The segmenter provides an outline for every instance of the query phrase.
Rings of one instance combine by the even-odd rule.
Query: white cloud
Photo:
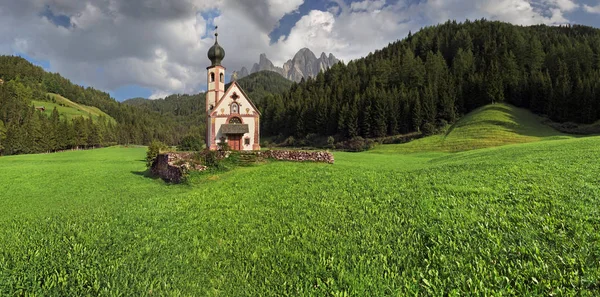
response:
[[[589,13],[600,14],[600,2],[599,4],[595,6],[591,6],[585,5],[584,6],[585,11]]]
[[[291,13],[295,11],[303,4],[304,0],[267,0],[269,7],[269,11],[272,16],[279,19],[286,14]]]
[[[571,0],[546,0],[545,3],[551,6],[554,6],[561,10],[561,11],[568,12],[574,11],[576,9],[580,6],[573,1]]]
[[[431,22],[443,22],[449,19],[463,20],[468,18],[473,19],[488,18],[486,19],[497,20],[523,25],[544,24],[556,25],[569,22],[564,18],[563,13],[575,9],[567,4],[571,0],[544,0],[544,2],[536,2],[524,0],[490,0],[472,1],[450,0],[429,0],[423,9]],[[566,9],[560,7],[562,7],[569,7]]]
[[[305,0],[24,0],[15,1],[0,0],[0,53],[24,53],[36,59],[51,61],[51,71],[57,71],[74,81],[109,91],[127,85],[138,85],[152,89],[154,98],[173,93],[192,93],[201,90],[205,84],[206,67],[209,62],[205,54],[214,41],[206,26],[213,23],[220,26],[219,43],[227,50],[224,64],[228,69],[228,74],[244,66],[251,67],[261,53],[265,53],[277,65],[281,65],[301,48],[308,47],[316,53],[329,52],[346,61],[363,56],[405,36],[409,30],[415,31],[424,26],[444,22],[449,19],[463,20],[484,18],[526,25],[543,23],[548,24],[568,23],[565,13],[574,11],[580,6],[571,0],[428,0],[420,2],[373,0],[356,1],[349,4],[342,0],[331,0],[326,11],[314,10],[305,15],[294,25],[289,34],[272,43],[269,34],[286,14],[296,13]],[[60,27],[39,16],[48,6],[55,15],[70,16],[71,28]],[[216,8],[219,13],[213,20],[203,19],[201,12]],[[590,13],[600,13],[600,6],[582,6]]]
[[[385,6],[385,0],[364,0],[366,1],[358,2],[352,2],[350,6],[351,10],[356,11],[362,11],[360,10],[367,11],[371,11],[378,10]]]

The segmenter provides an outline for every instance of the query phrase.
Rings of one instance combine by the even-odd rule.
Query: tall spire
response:
[[[212,62],[212,66],[219,66],[221,65],[221,61],[223,60],[225,56],[225,52],[223,48],[218,44],[218,31],[217,33],[218,26],[215,26],[215,42],[213,46],[209,49],[208,53],[208,57],[211,61]]]

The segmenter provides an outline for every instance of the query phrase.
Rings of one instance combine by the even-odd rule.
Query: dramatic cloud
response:
[[[600,3],[597,4],[599,5],[593,6],[584,5],[584,9],[589,13],[600,14]]]
[[[543,23],[548,24],[569,23],[566,15],[582,8],[591,13],[600,13],[600,6],[580,5],[571,0],[429,0],[425,1],[387,0],[370,0],[358,1],[328,0],[321,10],[313,10],[300,16],[287,35],[272,40],[270,34],[280,23],[285,15],[297,13],[306,0],[34,0],[0,0],[0,54],[23,53],[37,60],[50,61],[51,68],[76,82],[111,91],[123,86],[132,85],[151,89],[155,98],[173,93],[192,93],[202,90],[206,83],[207,50],[213,43],[213,26],[218,25],[220,29],[219,43],[226,49],[225,65],[229,72],[253,64],[261,53],[266,53],[275,64],[281,65],[301,48],[308,47],[317,53],[329,52],[346,61],[363,56],[405,36],[409,30],[415,31],[424,26],[444,22],[449,19],[463,20],[484,18],[526,25]]]

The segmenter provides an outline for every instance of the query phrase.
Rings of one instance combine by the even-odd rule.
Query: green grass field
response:
[[[404,296],[506,296],[596,296],[600,289],[600,168],[600,136],[517,144],[455,153],[431,152],[404,154],[380,147],[378,153],[335,153],[336,164],[274,162],[212,175],[194,174],[187,185],[171,185],[144,176],[145,148],[116,148],[0,158],[0,295],[105,296],[375,296],[387,295]]]
[[[449,128],[446,133],[416,140],[405,144],[380,146],[373,152],[404,153],[431,151],[456,152],[511,144],[532,142],[544,140],[567,139],[573,136],[561,133],[541,123],[543,119],[527,110],[504,104],[492,104],[480,108],[465,116]]]
[[[117,123],[113,118],[96,107],[88,106],[76,103],[68,99],[56,94],[48,93],[56,102],[40,101],[32,100],[32,104],[38,107],[45,106],[45,111],[44,113],[50,116],[54,108],[56,107],[61,117],[70,120],[76,117],[91,117],[95,121],[97,121],[99,116],[103,116],[114,123]]]

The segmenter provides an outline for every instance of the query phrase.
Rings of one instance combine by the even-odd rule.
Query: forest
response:
[[[3,82],[0,86],[0,154],[7,155],[30,153],[50,152],[68,149],[104,146],[116,144],[148,144],[154,139],[160,139],[168,143],[176,143],[189,128],[179,126],[171,117],[163,116],[158,113],[117,102],[109,94],[90,87],[86,88],[74,84],[57,73],[50,73],[20,57],[10,56],[0,56],[0,78]],[[95,121],[90,118],[79,117],[69,120],[60,117],[56,111],[47,116],[36,110],[31,101],[49,101],[49,93],[58,94],[80,104],[96,107],[105,112],[116,121],[116,125],[101,116]]]
[[[0,56],[0,131],[0,155],[10,155],[49,152],[64,150],[108,146],[118,144],[134,144],[147,145],[153,140],[159,140],[170,145],[177,145],[185,138],[191,135],[201,138],[204,133],[206,119],[204,94],[187,95],[175,94],[159,100],[150,100],[139,98],[131,99],[121,103],[116,101],[107,93],[91,88],[86,88],[76,85],[56,73],[49,73],[20,57],[8,56]],[[64,118],[55,110],[48,116],[35,109],[32,101],[50,101],[49,93],[58,94],[80,104],[97,107],[116,120],[116,124],[102,116],[95,120],[90,117]],[[291,82],[274,73],[257,73],[239,80],[240,85],[259,101],[268,94],[279,94],[289,89]]]
[[[238,81],[262,112],[261,133],[279,140],[292,136],[302,140],[314,136],[334,137],[337,142],[359,137],[373,138],[420,132],[425,135],[434,134],[476,108],[490,103],[503,102],[526,108],[555,122],[591,123],[600,119],[600,29],[578,25],[553,27],[542,25],[525,27],[481,19],[459,23],[452,21],[423,29],[362,58],[345,64],[339,63],[315,77],[294,84],[274,73],[259,72]],[[114,144],[148,144],[154,139],[176,146],[184,137],[192,135],[203,137],[205,128],[204,94],[188,95],[173,95],[161,100],[132,99],[122,103],[116,101],[107,93],[95,89],[78,86],[56,73],[49,73],[20,57],[0,56],[0,119],[0,155],[46,152],[75,148],[103,146]],[[47,100],[47,93],[58,94],[80,104],[97,107],[116,120],[116,124],[102,117],[94,121],[90,118],[66,120],[54,114],[47,116],[36,111],[30,100]]]
[[[584,26],[567,26],[551,27],[543,25],[525,27],[499,22],[479,20],[460,23],[449,21],[440,25],[425,28],[363,58],[351,61],[346,65],[340,63],[315,78],[295,84],[285,94],[268,96],[260,107],[263,113],[261,132],[265,135],[304,138],[310,135],[334,136],[339,140],[360,136],[364,138],[381,137],[418,131],[426,135],[434,133],[476,108],[490,103],[503,102],[526,108],[557,122],[592,123],[600,118],[600,30]]]

